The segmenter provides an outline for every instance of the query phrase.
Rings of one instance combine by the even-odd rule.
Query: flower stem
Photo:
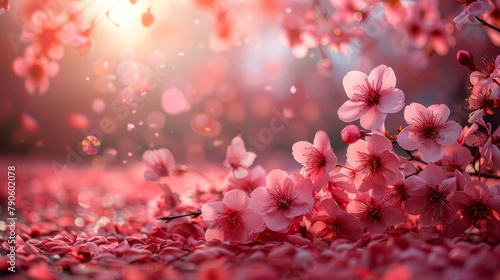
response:
[[[499,28],[492,25],[482,19],[477,16],[474,16],[475,19],[479,21],[479,22],[485,26],[490,28],[500,33],[500,29]]]

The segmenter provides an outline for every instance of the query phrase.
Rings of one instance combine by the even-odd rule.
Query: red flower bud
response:
[[[348,144],[352,144],[359,140],[360,139],[365,137],[366,136],[366,132],[364,130],[360,130],[358,126],[354,125],[347,125],[341,132],[341,137],[344,142]]]
[[[477,68],[474,62],[474,58],[473,54],[467,51],[463,50],[459,50],[457,53],[457,59],[459,62],[461,64],[468,67],[471,71],[476,71],[477,69]]]

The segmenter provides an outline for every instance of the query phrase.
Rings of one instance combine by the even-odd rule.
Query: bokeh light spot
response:
[[[94,155],[98,153],[99,149],[101,144],[99,139],[96,137],[92,135],[90,135],[88,136],[82,140],[81,147],[82,145],[82,150],[88,155]]]
[[[163,110],[168,114],[172,115],[176,115],[184,111],[186,107],[187,103],[187,102],[184,95],[179,89],[175,87],[168,88],[170,89],[165,90],[162,96],[162,100],[161,102]]]

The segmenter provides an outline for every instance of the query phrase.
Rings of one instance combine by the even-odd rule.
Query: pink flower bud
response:
[[[354,125],[347,125],[341,132],[341,137],[344,142],[348,144],[352,144],[359,140],[360,139],[365,137],[366,136],[366,132],[364,130],[360,130],[358,126]]]
[[[468,67],[471,71],[476,71],[477,69],[477,68],[474,62],[474,58],[473,54],[467,51],[463,50],[459,50],[457,53],[457,59],[459,62],[461,64]]]

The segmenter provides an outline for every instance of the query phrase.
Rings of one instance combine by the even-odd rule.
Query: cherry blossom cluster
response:
[[[82,13],[71,1],[63,2],[57,2],[55,7],[46,2],[40,3],[36,7],[31,13],[27,15],[28,19],[21,32],[18,39],[19,43],[26,43],[24,54],[13,61],[12,67],[16,75],[25,78],[25,88],[31,94],[38,93],[43,94],[49,89],[49,78],[55,77],[59,71],[59,61],[64,57],[64,46],[69,45],[83,53],[87,52],[93,44],[90,34],[94,26],[86,27],[83,23],[83,17]]]
[[[83,55],[89,52],[94,46],[94,41],[91,36],[97,25],[106,18],[116,25],[109,16],[110,11],[121,1],[118,1],[100,17],[96,16],[90,22],[84,13],[85,7],[74,1],[64,1],[39,1],[30,4],[29,13],[26,15],[27,19],[20,34],[13,38],[13,43],[19,46],[24,45],[24,53],[12,62],[12,67],[15,74],[25,79],[25,87],[29,94],[45,94],[49,88],[50,80],[59,74],[59,62],[64,58],[65,46],[70,46]],[[142,16],[142,25],[149,26],[155,20],[149,8]],[[9,10],[9,1],[1,1],[0,9]],[[136,83],[129,88],[136,91],[138,81],[131,79],[127,84]],[[141,92],[149,85],[142,81]],[[137,2],[131,0],[132,5]]]
[[[319,48],[323,58],[328,60],[328,55],[324,50],[332,50],[344,54],[355,51],[368,43],[369,39],[385,32],[391,32],[398,36],[398,41],[407,52],[416,55],[425,56],[435,53],[442,55],[447,54],[450,47],[455,46],[455,39],[453,35],[453,25],[440,14],[439,1],[394,1],[360,0],[341,1],[333,0],[328,1],[314,0],[303,14],[290,14],[285,17],[282,25],[285,31],[288,44],[296,57],[304,57],[310,48]]]
[[[312,49],[318,49],[322,59],[320,64],[326,67],[331,65],[328,52],[333,51],[344,54],[359,50],[373,37],[384,32],[393,32],[408,53],[415,57],[424,58],[433,53],[445,55],[456,42],[452,21],[446,19],[449,15],[441,15],[439,0],[411,1],[350,0],[346,1],[332,0],[311,0],[306,7],[296,7],[293,11],[289,8],[285,14],[278,17],[284,34],[284,41],[296,57],[302,58]],[[109,17],[109,13],[121,0],[117,1],[102,17],[90,20],[84,17],[83,8],[77,7],[73,1],[56,1],[57,9],[52,8],[50,1],[43,1],[34,6],[34,11],[27,15],[27,22],[16,40],[27,44],[23,55],[13,60],[12,67],[16,75],[25,78],[25,88],[31,94],[38,92],[43,95],[48,89],[50,78],[57,76],[59,69],[58,62],[64,57],[64,46],[69,45],[82,53],[88,52],[94,44],[91,34],[99,22],[106,18],[113,22]],[[237,20],[240,16],[237,9],[246,9],[256,4],[238,5],[220,0],[204,1],[192,0],[194,7],[213,15],[212,33],[209,39],[209,45],[215,50],[226,50],[240,40],[242,31]],[[476,1],[465,1],[460,14],[453,19],[458,30],[466,23],[480,21],[494,44],[500,44],[497,29],[493,24],[500,22],[497,16],[498,6],[493,0],[480,0]],[[151,26],[155,20],[150,7],[141,17],[142,26]],[[275,5],[280,7],[295,7],[293,1],[278,1]],[[7,11],[9,7],[9,1],[2,1],[0,8]],[[130,0],[131,5],[137,3]]]
[[[242,137],[236,136],[228,147],[224,165],[231,170],[219,191],[223,199],[202,203],[201,212],[191,212],[187,215],[200,214],[207,227],[204,238],[208,241],[217,240],[232,243],[248,243],[275,234],[299,235],[312,240],[316,238],[359,240],[364,233],[381,234],[402,234],[413,232],[432,238],[476,236],[487,242],[500,242],[500,195],[497,184],[489,183],[484,177],[499,178],[500,157],[498,128],[492,135],[490,125],[480,118],[475,127],[464,127],[448,119],[450,111],[445,104],[436,104],[426,107],[418,102],[406,105],[403,91],[396,87],[396,76],[391,67],[380,65],[367,74],[357,71],[348,72],[343,81],[344,89],[349,99],[338,110],[339,118],[347,123],[359,119],[363,130],[351,124],[342,131],[341,136],[348,145],[346,153],[346,165],[339,164],[327,134],[321,130],[316,133],[313,143],[299,141],[292,146],[292,156],[302,167],[299,173],[289,173],[278,169],[272,170],[266,175],[260,167],[250,169],[256,157],[254,153],[246,151]],[[145,179],[155,181],[175,170],[174,158],[168,148],[144,152],[143,160],[147,167]],[[403,110],[406,124],[396,135],[390,135],[383,125],[388,114]],[[395,146],[406,152],[406,157],[396,154]],[[489,129],[486,133],[477,130],[478,123]],[[472,157],[471,149],[477,149],[477,156]]]
[[[200,195],[184,194],[193,189],[198,175],[182,165],[169,169],[169,177],[160,179],[169,183],[172,189],[162,186],[165,192],[146,203],[157,191],[143,179],[144,164],[107,169],[97,167],[82,167],[67,174],[63,181],[56,180],[49,165],[18,161],[18,165],[33,171],[19,178],[19,183],[28,187],[18,190],[23,199],[18,200],[21,211],[17,225],[16,246],[16,274],[7,271],[9,244],[6,234],[0,235],[0,269],[4,279],[64,279],[69,278],[92,279],[155,279],[159,278],[178,279],[205,279],[211,277],[222,279],[322,279],[330,277],[357,279],[373,278],[396,279],[415,277],[486,279],[497,273],[500,262],[500,246],[488,246],[478,237],[470,235],[470,239],[430,239],[421,232],[408,232],[392,231],[388,234],[373,234],[367,231],[356,241],[328,238],[307,238],[299,234],[266,230],[249,244],[229,244],[215,240],[206,242],[207,225],[200,218],[190,219],[186,217],[174,218],[167,223],[153,219],[161,215],[177,216],[172,206],[184,212],[199,200],[211,210],[218,209],[203,201],[216,201],[236,207],[245,208],[246,204],[234,206],[234,192],[228,191],[226,200],[200,186]],[[336,214],[339,219],[352,218],[334,206],[325,205],[324,216]],[[249,174],[264,181],[255,185],[265,185],[265,174],[261,177],[251,166]],[[314,223],[319,230],[324,220],[319,219]],[[151,153],[147,153],[145,159],[156,158]],[[231,169],[228,176],[235,181]],[[208,167],[203,172],[211,174]]]

